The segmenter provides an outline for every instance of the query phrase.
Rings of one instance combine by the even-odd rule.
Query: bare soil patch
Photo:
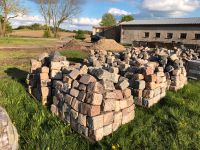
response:
[[[115,40],[109,39],[102,39],[92,45],[91,48],[92,49],[96,49],[110,51],[124,51],[126,48],[122,45],[118,44]]]

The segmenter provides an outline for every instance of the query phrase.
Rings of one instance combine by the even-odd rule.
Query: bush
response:
[[[44,38],[48,38],[51,37],[51,33],[50,30],[44,30],[43,38],[44,36]]]
[[[75,39],[85,40],[84,39],[86,38],[83,31],[79,30],[76,32]]]

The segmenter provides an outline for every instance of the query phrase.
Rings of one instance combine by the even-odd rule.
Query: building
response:
[[[98,35],[104,37],[108,39],[113,39],[117,41],[118,42],[120,42],[120,39],[121,29],[119,25],[115,26],[111,26],[107,27],[103,26],[93,26],[93,35]]]
[[[173,19],[169,19],[149,20],[136,20],[128,22],[124,22],[120,24],[121,28],[121,33],[120,42],[122,43],[131,44],[135,41],[152,42],[171,43],[173,42],[178,43],[182,43],[188,45],[200,45],[200,18],[185,18],[179,19],[175,18]]]
[[[144,20],[135,20],[128,22],[124,22],[114,27],[107,28],[103,30],[100,34],[105,37],[115,39],[115,40],[124,44],[132,44],[135,42],[157,43],[167,43],[165,44],[178,43],[188,45],[200,45],[200,18],[174,18],[172,19],[166,19]]]

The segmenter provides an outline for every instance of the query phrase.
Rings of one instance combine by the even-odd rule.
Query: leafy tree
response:
[[[11,33],[12,31],[12,27],[10,23],[8,22],[7,21],[4,33],[4,37],[7,33]],[[0,17],[0,22],[3,23],[4,21],[4,20],[3,18],[1,14]]]
[[[85,38],[84,32],[82,30],[78,30],[76,33],[75,38],[77,39],[84,40]]]
[[[114,16],[110,13],[107,13],[102,16],[102,20],[100,24],[102,26],[112,26],[116,25],[116,20]]]
[[[120,21],[121,22],[126,22],[134,20],[134,17],[131,15],[126,15],[122,17]]]
[[[6,35],[6,27],[8,23],[10,20],[11,19],[18,17],[20,15],[24,15],[26,13],[26,9],[22,7],[20,2],[22,1],[19,0],[0,0],[0,14],[2,17],[1,21],[0,22],[0,37],[2,37]]]

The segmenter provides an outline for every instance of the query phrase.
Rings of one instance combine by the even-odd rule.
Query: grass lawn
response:
[[[39,38],[29,38],[13,37],[6,37],[4,38],[0,38],[0,46],[11,46],[13,45],[18,46],[22,45],[37,46],[42,46],[48,44],[52,44],[50,43],[58,41],[57,39],[53,39]]]
[[[1,65],[0,70],[0,105],[5,107],[16,127],[20,136],[20,149],[32,150],[33,149],[47,149],[52,150],[56,149],[59,150],[64,149],[68,150],[103,149],[107,149],[109,150],[113,148],[126,150],[141,149],[200,149],[200,82],[190,81],[188,85],[176,93],[172,92],[168,92],[166,97],[159,103],[150,109],[147,109],[136,107],[136,116],[134,120],[126,125],[123,126],[111,135],[106,137],[101,141],[93,145],[83,138],[78,134],[71,130],[69,125],[64,123],[54,116],[44,107],[39,103],[30,98],[24,87],[24,81],[29,67],[28,63],[30,58],[35,57],[42,52],[30,51],[32,52],[24,51],[7,51],[9,52],[0,51],[0,61]],[[78,61],[82,59],[88,54],[75,51],[66,51],[61,53],[69,58],[76,57]]]

